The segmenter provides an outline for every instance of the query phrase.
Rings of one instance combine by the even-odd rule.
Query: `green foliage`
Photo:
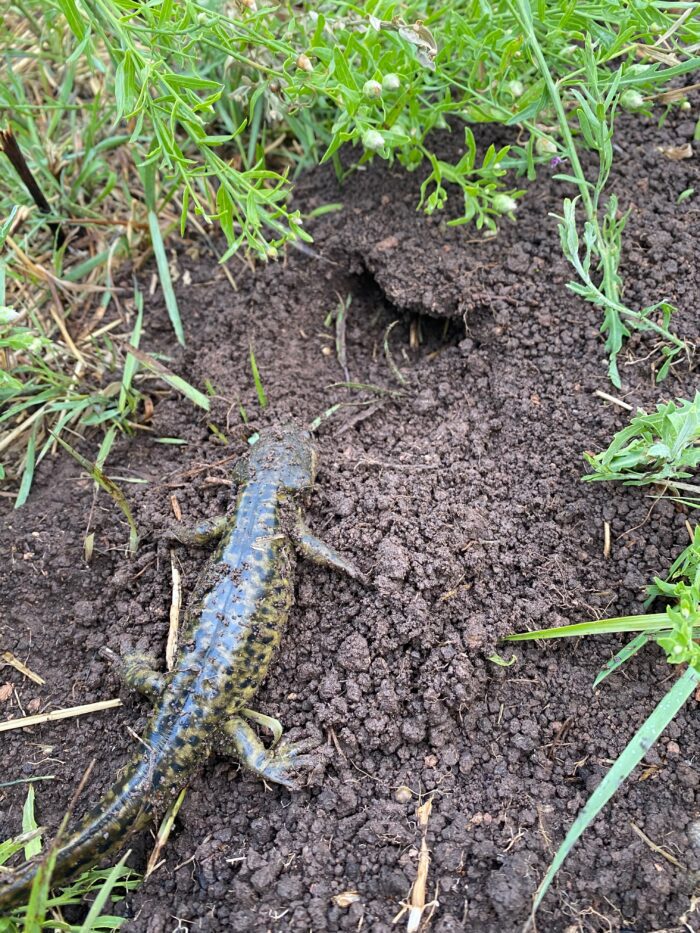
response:
[[[700,461],[700,393],[696,393],[693,401],[679,399],[658,405],[655,412],[648,414],[640,410],[627,427],[616,434],[607,449],[601,453],[584,455],[593,472],[583,477],[585,481],[622,480],[625,485],[638,486],[653,484],[673,485],[675,481],[691,478]]]
[[[656,332],[663,340],[661,347],[662,360],[657,375],[657,382],[665,378],[672,363],[686,347],[685,343],[669,330],[669,321],[674,308],[664,301],[637,312],[621,301],[622,281],[619,271],[621,252],[621,237],[627,215],[619,216],[617,196],[610,194],[606,207],[601,202],[613,162],[614,117],[617,107],[634,97],[640,111],[644,101],[639,89],[628,86],[631,76],[647,76],[650,72],[629,60],[601,72],[598,54],[598,37],[587,31],[581,37],[583,44],[578,50],[581,68],[567,101],[538,36],[529,0],[517,0],[516,6],[522,28],[533,56],[543,76],[547,92],[556,113],[563,149],[570,166],[570,174],[558,173],[555,177],[578,187],[579,197],[564,200],[564,214],[559,219],[559,233],[563,253],[576,272],[579,280],[567,284],[571,290],[603,310],[601,329],[609,359],[608,373],[613,384],[619,388],[621,384],[617,361],[624,339],[630,335],[630,329]],[[579,148],[587,148],[596,154],[598,162],[597,175],[593,183],[585,176],[579,157]],[[579,200],[584,208],[583,251],[581,256],[576,210]],[[651,316],[661,313],[661,323]],[[577,122],[579,135],[573,138]]]
[[[700,672],[693,667],[689,667],[667,692],[650,715],[642,724],[595,789],[568,831],[538,889],[533,905],[533,914],[539,906],[556,874],[584,831],[590,826],[606,804],[618,791],[622,783],[628,778],[684,704],[693,694],[700,682]]]
[[[0,454],[23,432],[27,435],[20,488],[15,505],[21,507],[29,493],[35,469],[65,430],[82,431],[95,426],[109,432],[133,431],[144,396],[146,372],[138,373],[139,366],[170,385],[197,405],[208,411],[209,403],[203,394],[152,357],[131,346],[124,362],[121,380],[108,380],[109,373],[125,358],[117,346],[105,340],[73,355],[60,342],[45,335],[42,322],[34,315],[34,327],[19,323],[20,315],[12,309],[0,307],[0,361],[4,357],[6,368],[0,371],[0,431],[7,430],[4,435],[0,434]],[[136,318],[136,335],[140,337],[140,318]],[[13,429],[9,426],[18,419],[21,424]]]

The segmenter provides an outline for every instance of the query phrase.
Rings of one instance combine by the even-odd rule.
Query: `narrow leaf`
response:
[[[152,211],[148,211],[148,218],[149,228],[161,285],[169,317],[178,342],[183,346],[185,345],[185,338],[176,297],[173,286],[157,215]]]

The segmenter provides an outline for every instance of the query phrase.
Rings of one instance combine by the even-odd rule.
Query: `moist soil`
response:
[[[151,429],[120,440],[108,466],[128,493],[143,540],[135,560],[126,555],[127,528],[119,511],[65,455],[43,463],[27,506],[5,514],[2,537],[3,644],[46,680],[41,687],[4,666],[2,718],[122,696],[122,708],[2,735],[3,781],[55,774],[36,785],[38,820],[54,831],[90,761],[96,762],[77,812],[99,797],[135,750],[149,704],[128,694],[98,653],[100,646],[164,655],[171,597],[171,558],[162,530],[171,522],[174,496],[187,523],[221,512],[232,496],[226,465],[245,450],[249,431],[292,418],[306,424],[335,402],[368,402],[339,409],[319,430],[320,472],[307,519],[313,529],[371,576],[371,589],[303,561],[297,570],[296,601],[282,647],[257,698],[257,708],[321,742],[318,763],[301,792],[266,786],[225,757],[211,757],[192,782],[159,867],[140,890],[117,906],[129,931],[392,930],[416,876],[421,838],[415,809],[433,799],[425,838],[431,854],[427,885],[431,930],[516,931],[526,923],[534,891],[567,828],[607,768],[677,675],[651,647],[594,691],[594,676],[622,643],[616,638],[498,647],[510,668],[491,662],[498,638],[511,632],[641,611],[644,585],[664,570],[687,542],[686,512],[632,488],[582,484],[583,451],[601,449],[629,415],[594,393],[609,390],[597,311],[565,289],[569,276],[551,216],[569,190],[544,167],[519,210],[517,225],[504,220],[495,240],[416,211],[421,176],[377,163],[339,185],[327,169],[307,174],[298,186],[297,205],[306,212],[332,201],[345,205],[310,222],[314,254],[291,249],[284,259],[252,272],[234,259],[235,291],[210,249],[193,239],[171,258],[188,341],[170,365],[198,387],[209,381],[216,392],[209,417],[154,384]],[[537,916],[540,931],[698,929],[694,907],[700,867],[699,723],[691,700],[567,860]],[[613,186],[629,213],[623,263],[626,301],[634,308],[666,297],[678,305],[677,332],[696,339],[700,278],[697,256],[698,194],[677,204],[681,191],[700,188],[698,159],[672,161],[658,149],[691,141],[695,122],[678,112],[661,127],[641,119],[621,120]],[[685,360],[655,387],[653,341],[638,334],[620,357],[624,400],[632,407],[695,393],[696,379]],[[143,349],[174,352],[167,314],[149,270]],[[0,789],[1,837],[19,831],[25,784]],[[349,294],[343,371],[326,317]],[[175,550],[187,593],[207,558],[204,550]],[[248,361],[251,341],[270,405],[259,407]],[[154,840],[145,832],[133,841],[131,863],[142,871]],[[460,133],[439,142],[447,158],[459,155]],[[87,529],[95,533],[92,562],[83,559]],[[347,381],[375,386],[370,392],[336,385]],[[160,437],[184,438],[186,447],[157,443]],[[611,528],[611,552],[604,554],[604,523]],[[488,128],[479,134],[482,147],[497,137]],[[81,449],[94,457],[95,439]]]

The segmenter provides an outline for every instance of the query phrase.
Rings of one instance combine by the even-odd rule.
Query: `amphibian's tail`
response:
[[[140,759],[129,767],[126,774],[80,822],[60,845],[51,879],[51,885],[71,878],[98,862],[112,850],[120,846],[130,834],[148,823],[153,809],[152,772],[147,763]],[[30,890],[43,856],[38,856],[16,870],[0,871],[0,920],[7,908],[27,902]]]

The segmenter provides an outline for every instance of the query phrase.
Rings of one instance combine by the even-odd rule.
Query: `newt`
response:
[[[202,546],[218,540],[218,547],[198,578],[183,620],[173,671],[160,674],[149,659],[138,654],[119,657],[107,647],[100,652],[116,665],[124,682],[156,703],[141,744],[145,751],[135,756],[117,782],[57,848],[52,883],[70,879],[101,860],[149,822],[155,813],[165,808],[212,753],[236,756],[242,765],[263,779],[296,789],[296,773],[315,764],[310,739],[294,742],[282,739],[282,727],[275,719],[253,711],[249,705],[266,675],[277,648],[294,599],[294,573],[297,554],[365,583],[365,577],[354,565],[313,535],[304,523],[302,509],[315,483],[317,455],[310,433],[291,425],[263,432],[246,457],[236,463],[231,475],[237,487],[234,507],[228,514],[203,522],[192,530],[174,529],[173,536],[183,544]],[[25,901],[41,860],[38,856],[4,877],[0,874],[0,909]],[[274,734],[273,744],[267,748],[250,724],[267,726]]]

